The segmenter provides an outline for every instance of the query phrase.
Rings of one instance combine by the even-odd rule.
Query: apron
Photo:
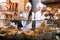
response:
[[[22,13],[22,16],[25,17],[21,22],[23,26],[23,28],[25,28],[27,20],[28,20],[28,12],[24,13]]]
[[[36,28],[37,28],[41,25],[40,21],[41,23],[40,19],[41,21],[41,12],[39,10],[37,13],[36,11],[35,18],[36,24]]]

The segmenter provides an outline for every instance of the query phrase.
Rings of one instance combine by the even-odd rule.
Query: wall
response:
[[[18,12],[20,12],[24,11],[24,0],[19,0],[18,5]]]
[[[42,1],[40,0],[32,0],[33,7],[33,11],[36,12],[37,11],[36,6],[37,3]]]
[[[25,10],[25,6],[28,1],[29,0],[19,0],[18,3],[18,12],[23,12]]]

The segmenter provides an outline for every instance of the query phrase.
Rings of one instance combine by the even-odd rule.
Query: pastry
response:
[[[51,7],[47,7],[46,10],[51,11],[52,10]]]
[[[6,31],[8,36],[15,35],[17,33],[17,29],[16,29],[13,27],[9,28],[8,27],[7,31]]]

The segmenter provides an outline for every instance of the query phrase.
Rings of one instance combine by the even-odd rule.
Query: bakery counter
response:
[[[26,31],[16,29],[12,27],[7,29],[6,29],[0,32],[3,32],[1,33],[0,33],[0,37],[8,39],[8,38],[11,39],[24,40],[40,40],[38,39],[42,40],[47,38],[50,39],[51,39],[53,31],[55,31],[53,29],[49,27],[48,29],[44,30],[41,28],[37,28]]]
[[[31,39],[31,40],[39,40],[40,38],[41,40],[49,38],[48,39],[51,39],[52,38],[53,33],[56,30],[56,28],[52,26],[52,27],[51,26],[50,27],[49,26],[47,26],[46,22],[44,21],[41,22],[41,26],[39,26],[39,28],[34,28],[34,29],[33,28],[27,31],[27,30],[21,30],[21,29],[17,29],[18,26],[17,25],[14,25],[13,21],[12,23],[10,22],[9,24],[8,22],[3,22],[4,21],[0,22],[0,26],[5,26],[5,27],[3,27],[0,29],[0,35],[2,38],[5,38],[5,37],[10,39],[17,39],[17,40],[20,39],[20,40],[24,40],[25,39],[25,40],[30,40]],[[2,23],[3,25],[1,25]],[[10,25],[10,26],[9,26]],[[12,26],[11,26],[12,25]],[[7,27],[8,26],[8,27]],[[7,27],[7,28],[6,27]]]
[[[14,36],[0,36],[0,39],[2,37],[3,40],[4,38],[7,39],[12,39],[23,40],[37,40],[41,39],[39,40],[48,39],[46,38],[51,39],[53,37],[52,34],[52,32],[48,32],[50,33],[39,34],[33,38],[34,37],[24,37],[26,36],[21,37],[20,35],[18,36],[14,35]]]

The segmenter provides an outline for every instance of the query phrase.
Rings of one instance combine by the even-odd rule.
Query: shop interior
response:
[[[60,0],[0,0],[0,39],[3,40],[60,40]],[[43,20],[28,20],[22,16],[21,18],[20,15],[21,14],[26,11],[26,3],[29,2],[32,4],[32,10],[35,14],[37,11],[36,6],[35,5],[39,2],[40,2],[45,5],[45,6],[42,11],[42,13],[43,13],[46,18]],[[26,26],[22,25],[22,21],[24,21],[25,22],[26,20],[28,25]],[[36,21],[39,22],[40,22],[40,24],[38,28],[36,28]],[[32,26],[30,27],[33,27],[29,29],[30,25],[29,27],[29,22],[33,23],[31,24]],[[47,18],[48,15],[50,18]],[[44,13],[45,13],[46,14],[44,14]],[[42,16],[42,18],[43,18],[43,17]],[[24,23],[23,22],[23,24],[24,24]],[[23,26],[24,26],[24,27],[23,28]],[[26,28],[25,29],[25,27],[26,27]]]

